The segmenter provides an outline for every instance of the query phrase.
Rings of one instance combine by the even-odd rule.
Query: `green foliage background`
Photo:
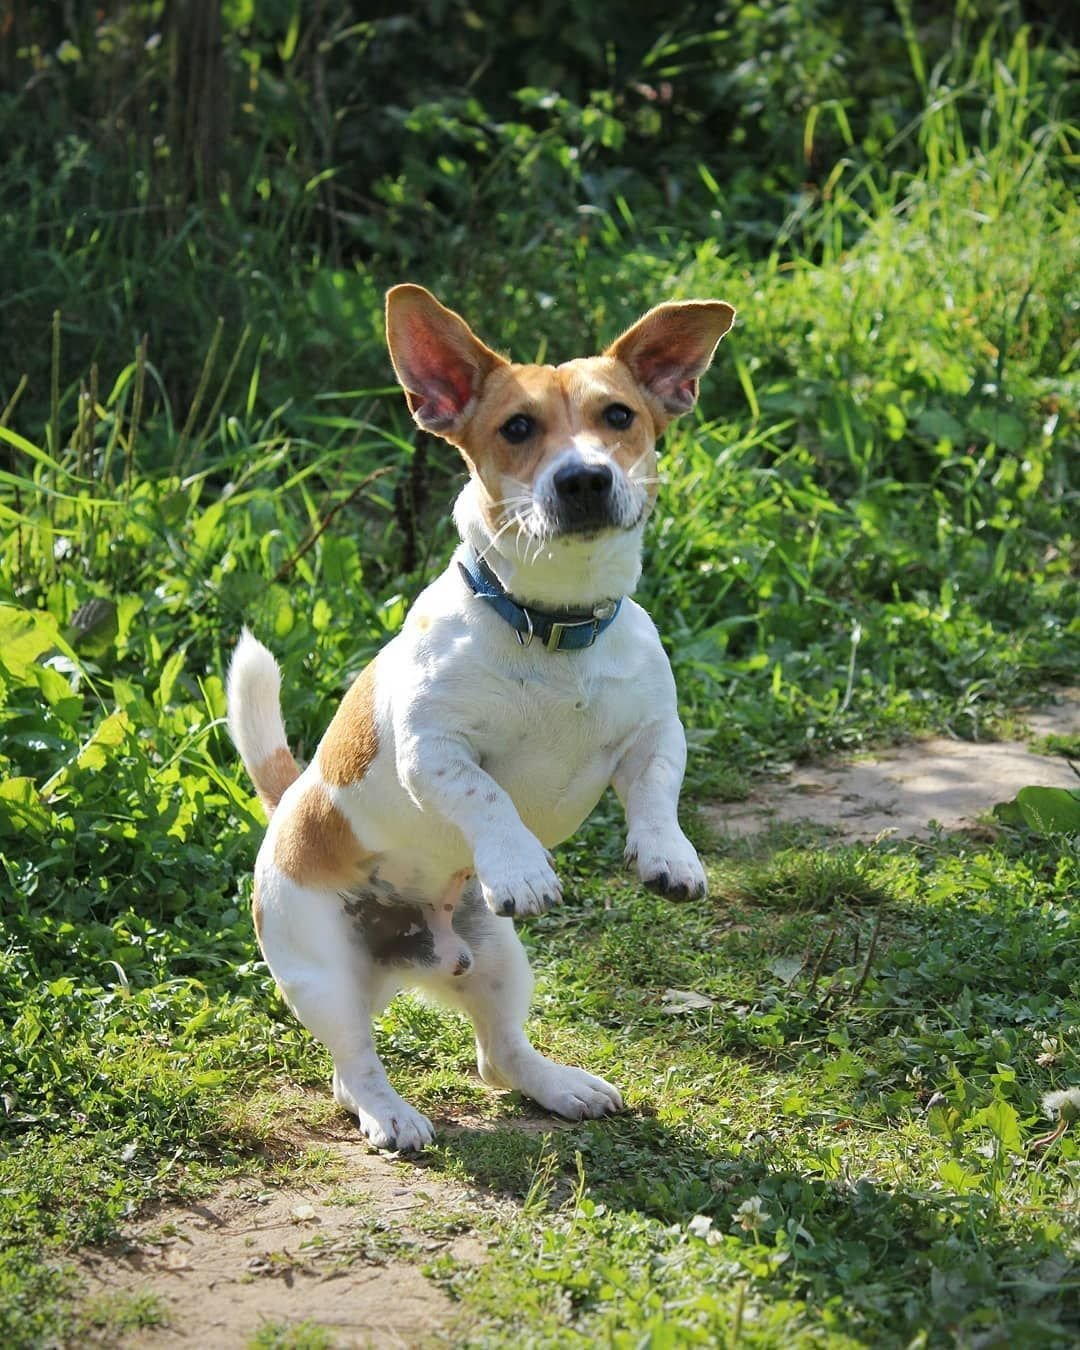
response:
[[[691,743],[690,794],[734,798],[793,760],[938,730],[973,739],[1016,728],[1014,709],[1077,671],[1079,655],[1075,51],[1053,6],[794,3],[745,5],[417,4],[403,13],[304,3],[22,5],[0,36],[0,530],[0,850],[5,886],[0,954],[0,1325],[12,1346],[88,1335],[64,1254],[111,1235],[147,1196],[190,1191],[257,1162],[285,1083],[324,1083],[323,1058],[276,1000],[249,931],[247,874],[262,821],[222,729],[224,661],[242,623],[252,624],[281,657],[289,733],[309,754],[347,680],[386,639],[454,542],[446,513],[461,472],[446,448],[414,434],[385,358],[380,301],[387,284],[421,280],[518,359],[561,359],[599,345],[660,298],[718,295],[740,310],[694,415],[669,433],[642,594],[671,649]],[[440,1165],[525,1198],[524,1219],[478,1285],[445,1271],[480,1341],[640,1344],[747,1342],[751,1344],[1068,1343],[1077,1333],[1076,1143],[1068,1132],[1044,1160],[1024,1151],[1039,1133],[1041,1092],[1078,1084],[1079,865],[1075,833],[831,851],[798,834],[758,851],[706,839],[715,901],[692,916],[655,903],[617,877],[619,822],[608,804],[558,861],[576,899],[526,933],[540,968],[539,1033],[547,1046],[630,1084],[631,1120],[579,1130],[545,1152],[508,1130],[444,1145]],[[384,1020],[383,1045],[395,1077],[427,1111],[507,1113],[469,1079],[469,1039],[456,1019],[402,1002]],[[704,991],[710,1008],[675,1018],[661,1009],[666,986]],[[566,1209],[557,1178],[579,1187]]]

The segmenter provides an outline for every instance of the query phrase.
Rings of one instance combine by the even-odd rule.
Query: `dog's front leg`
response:
[[[400,780],[422,811],[434,811],[459,830],[472,854],[473,866],[488,907],[496,914],[506,916],[542,913],[561,900],[561,888],[545,848],[525,826],[508,794],[481,767],[468,740],[424,724],[417,716],[406,716],[397,730],[397,766]]]
[[[612,782],[623,805],[627,822],[626,864],[636,864],[641,880],[649,889],[680,900],[701,898],[707,891],[706,877],[695,849],[680,828],[677,817],[678,799],[686,763],[686,736],[675,712],[644,727],[617,765]]]

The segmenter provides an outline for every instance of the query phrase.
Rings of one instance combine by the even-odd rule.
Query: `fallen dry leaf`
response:
[[[663,1000],[660,1010],[670,1013],[674,1013],[711,1008],[715,1006],[715,1000],[696,991],[674,989],[670,988],[664,991]]]

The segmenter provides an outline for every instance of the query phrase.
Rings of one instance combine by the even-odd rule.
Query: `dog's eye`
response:
[[[528,439],[535,429],[535,424],[532,418],[524,414],[516,414],[507,420],[500,428],[500,434],[509,442],[513,444],[519,444]]]
[[[613,403],[604,409],[602,416],[609,426],[620,431],[629,428],[633,421],[635,416],[634,412],[628,406],[618,403]]]

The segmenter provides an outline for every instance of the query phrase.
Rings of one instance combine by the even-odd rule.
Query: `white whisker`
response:
[[[515,555],[519,561],[523,560],[523,545],[527,545],[530,534],[526,520],[519,511],[514,515],[519,527],[518,533],[515,537]]]
[[[491,539],[482,551],[477,554],[478,561],[483,561],[502,535],[516,523],[517,517],[504,522],[495,532]]]
[[[633,463],[628,471],[628,476],[633,477],[641,463],[647,458],[651,451],[647,449],[639,456],[637,460]]]

